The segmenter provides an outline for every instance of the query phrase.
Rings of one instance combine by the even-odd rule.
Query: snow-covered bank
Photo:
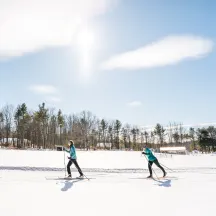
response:
[[[141,156],[141,152],[113,151],[77,151],[78,161],[82,168],[115,169],[147,169],[147,162],[144,156]],[[0,166],[11,167],[32,167],[57,168],[64,169],[64,152],[56,151],[36,151],[14,150],[0,150]],[[173,155],[171,158],[169,154],[167,157],[156,154],[156,155],[161,163],[170,168],[176,169],[191,168],[216,168],[216,156],[206,155],[199,155],[195,156],[189,155]],[[65,163],[67,163],[67,158],[68,154],[65,152]]]

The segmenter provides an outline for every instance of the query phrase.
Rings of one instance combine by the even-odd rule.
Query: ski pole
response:
[[[89,180],[90,180],[84,173],[83,175]]]
[[[151,167],[154,173],[158,180],[159,180],[158,175],[157,177],[156,173],[152,167]],[[148,163],[149,166],[151,166],[147,158],[146,157],[146,155],[144,155]]]
[[[65,178],[66,176],[66,170],[65,157],[65,150],[64,152],[64,161],[65,173]]]
[[[164,165],[160,163],[161,165],[173,172],[177,172]]]

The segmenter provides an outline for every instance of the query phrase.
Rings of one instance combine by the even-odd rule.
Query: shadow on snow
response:
[[[155,184],[162,187],[171,187],[171,180],[159,181],[157,179],[158,184]]]
[[[61,189],[62,192],[65,192],[72,188],[74,184],[83,180],[85,179],[80,179],[72,181],[70,180],[66,180],[60,183],[63,183],[64,185]]]
[[[131,179],[138,179],[136,180],[141,179],[139,180],[144,179],[148,181],[152,181],[151,180],[157,183],[154,184],[162,187],[171,187],[171,179],[166,179],[162,180],[154,178],[149,179],[144,177],[138,177],[136,178],[128,178]]]

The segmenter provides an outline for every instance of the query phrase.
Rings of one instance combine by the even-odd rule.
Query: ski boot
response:
[[[163,176],[163,178],[167,175],[166,171]]]
[[[80,179],[81,177],[81,179],[84,178],[84,175],[82,174],[81,173],[79,177],[76,177]]]

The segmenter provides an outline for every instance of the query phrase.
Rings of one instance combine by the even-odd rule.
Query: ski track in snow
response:
[[[17,171],[42,171],[46,172],[50,171],[51,172],[55,172],[64,171],[65,169],[66,168],[48,167],[38,167],[20,166],[0,166],[0,170]],[[141,169],[137,168],[131,169],[132,168],[126,169],[128,168],[122,169],[112,169],[94,168],[83,168],[81,169],[85,172],[104,173],[139,173],[148,172],[148,169]],[[211,170],[216,171],[216,167],[186,167],[182,168],[176,168],[178,169],[172,168],[173,171],[170,170],[165,168],[167,171],[168,172],[176,172],[180,173],[189,172],[203,172]],[[154,170],[160,171],[161,170],[156,167],[153,167]],[[76,171],[76,169],[75,168],[71,168],[72,171]]]

